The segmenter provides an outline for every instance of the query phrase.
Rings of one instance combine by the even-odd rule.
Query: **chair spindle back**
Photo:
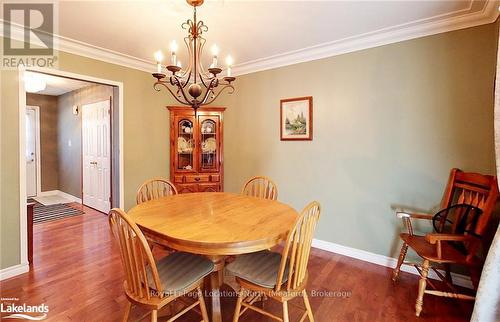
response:
[[[482,212],[475,224],[474,233],[478,236],[482,236],[484,233],[493,211],[499,195],[497,180],[495,176],[464,172],[456,168],[451,170],[447,188],[446,188],[441,205],[441,209],[445,209],[453,205],[464,204],[479,208]],[[460,221],[461,212],[457,212],[452,229],[452,233],[456,233],[457,225]]]
[[[308,263],[312,241],[314,234],[320,215],[320,205],[317,201],[313,201],[303,209],[293,228],[289,232],[284,250],[283,251],[276,286],[276,291],[282,290],[282,283],[285,272],[287,261],[289,265],[286,291],[294,290],[301,286],[305,281]]]
[[[165,179],[161,178],[154,178],[143,183],[140,187],[137,192],[136,200],[137,204],[167,196],[176,195],[178,192],[174,185],[169,181]]]
[[[109,212],[109,224],[114,236],[118,243],[123,267],[125,272],[125,281],[124,285],[126,293],[130,296],[139,301],[143,300],[146,301],[154,297],[160,297],[163,291],[156,265],[152,253],[144,236],[136,224],[130,218],[127,214],[120,209],[114,208]],[[150,285],[155,285],[155,293],[151,292]],[[152,276],[152,283],[148,283],[148,275]]]
[[[255,176],[248,180],[244,185],[241,194],[266,199],[276,200],[278,192],[277,186],[270,178],[263,176]]]

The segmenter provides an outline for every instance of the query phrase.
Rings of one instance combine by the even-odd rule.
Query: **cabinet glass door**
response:
[[[193,120],[182,118],[177,121],[177,136],[175,144],[176,146],[176,166],[177,170],[181,170],[194,171],[195,166],[194,161],[195,144],[194,133],[195,129]]]
[[[218,155],[219,143],[219,134],[218,117],[206,116],[200,116],[199,119],[200,143],[200,171],[210,172],[211,171],[218,171],[219,165]]]

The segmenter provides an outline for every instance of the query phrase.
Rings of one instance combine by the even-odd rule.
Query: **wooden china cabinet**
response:
[[[175,185],[179,193],[204,192],[216,192],[223,191],[223,114],[225,107],[200,107],[195,114],[194,110],[190,107],[176,106],[168,106],[170,113],[170,179]]]

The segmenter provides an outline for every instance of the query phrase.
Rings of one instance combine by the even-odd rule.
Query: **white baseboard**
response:
[[[43,196],[58,195],[65,198],[70,200],[73,202],[82,203],[82,200],[79,198],[72,195],[59,190],[53,190],[49,191],[46,191],[38,193],[38,196]]]
[[[345,246],[317,239],[314,239],[312,245],[315,248],[342,255],[390,268],[394,268],[397,263],[397,259],[395,258],[385,256],[358,249]],[[469,277],[461,274],[452,273],[452,276],[454,284],[471,289],[473,289],[472,283]],[[406,265],[402,265],[401,270],[412,274],[419,275],[418,271],[412,266]],[[430,270],[429,273],[429,278],[434,279],[439,279],[437,275],[434,271]]]
[[[2,280],[10,278],[18,275],[23,274],[29,271],[29,266],[26,262],[26,264],[20,264],[5,268],[0,270],[0,280]]]

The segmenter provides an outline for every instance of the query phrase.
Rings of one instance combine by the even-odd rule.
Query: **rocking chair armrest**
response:
[[[477,239],[475,237],[470,235],[454,234],[429,233],[425,236],[426,241],[427,241],[431,244],[436,244],[437,242],[446,241],[456,241],[469,242],[474,241]]]
[[[413,235],[413,229],[411,220],[412,218],[417,219],[421,219],[432,220],[433,216],[433,215],[425,213],[415,212],[409,211],[402,209],[396,211],[396,215],[397,217],[402,219],[405,226],[406,226],[409,235]]]
[[[402,219],[407,218],[431,220],[433,219],[433,215],[432,214],[416,212],[412,212],[403,210],[399,210],[395,212],[397,217]]]

